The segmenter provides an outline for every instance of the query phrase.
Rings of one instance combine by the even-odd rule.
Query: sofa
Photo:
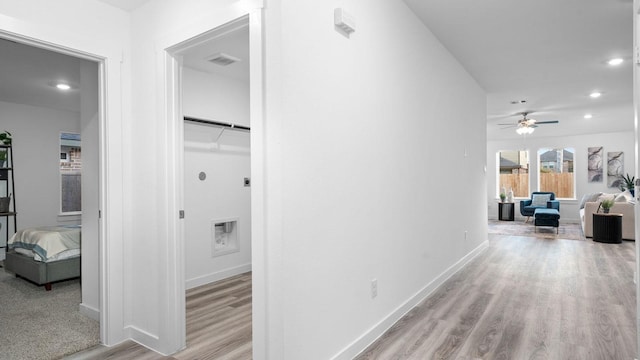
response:
[[[628,191],[623,193],[615,194],[597,193],[585,195],[580,205],[580,218],[583,232],[586,238],[593,238],[593,214],[597,212],[600,206],[601,201],[607,198],[613,198],[615,202],[613,206],[610,210],[610,213],[622,214],[622,238],[626,240],[635,240],[635,214],[633,198]]]

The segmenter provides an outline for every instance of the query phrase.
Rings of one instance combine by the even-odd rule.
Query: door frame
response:
[[[164,153],[167,169],[167,201],[164,213],[167,235],[167,251],[176,255],[167,257],[166,272],[167,289],[169,294],[163,306],[167,314],[164,338],[169,340],[165,349],[169,353],[186,347],[185,274],[185,249],[184,223],[179,214],[184,208],[184,127],[181,92],[181,60],[178,53],[186,48],[208,39],[215,33],[240,21],[248,21],[249,31],[250,66],[250,117],[251,131],[250,135],[251,157],[251,226],[252,230],[251,251],[253,280],[252,287],[252,296],[253,358],[263,358],[267,348],[266,339],[266,285],[264,279],[266,258],[265,233],[265,192],[264,169],[265,159],[263,46],[263,0],[241,2],[222,10],[207,21],[195,22],[187,29],[159,40],[156,46],[157,62],[161,65],[159,73],[164,77],[160,81],[166,85],[161,112],[164,116],[167,142],[158,150]]]
[[[98,241],[99,275],[99,302],[97,313],[82,302],[79,305],[79,312],[89,317],[99,321],[101,343],[107,344],[111,342],[119,342],[122,336],[121,332],[115,333],[117,326],[113,326],[115,322],[110,322],[109,311],[110,296],[106,290],[109,278],[109,274],[105,269],[109,259],[109,248],[106,241],[107,235],[107,213],[105,205],[108,193],[106,174],[107,155],[106,148],[106,121],[106,103],[106,64],[107,58],[92,54],[68,48],[39,39],[32,38],[0,29],[0,38],[16,42],[25,45],[50,51],[93,62],[98,63],[98,132],[97,136],[98,142],[98,186],[99,190],[98,201],[98,209],[90,209],[97,212],[98,220]]]

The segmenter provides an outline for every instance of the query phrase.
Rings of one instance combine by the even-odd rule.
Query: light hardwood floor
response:
[[[633,278],[635,263],[635,243],[606,244],[577,240],[555,240],[525,237],[491,235],[489,249],[449,280],[418,306],[412,310],[360,355],[357,359],[621,359],[634,359],[636,352],[636,298]]]
[[[357,359],[589,359],[633,359],[636,353],[635,300],[635,286],[633,280],[635,257],[634,243],[606,244],[577,240],[554,240],[526,237],[491,235],[489,248],[405,316],[384,335],[361,354]],[[187,349],[171,357],[163,357],[131,342],[112,348],[98,347],[72,359],[251,359],[251,274],[246,274],[190,291],[187,300]]]
[[[251,273],[246,273],[214,283],[195,288],[187,291],[186,306],[187,348],[170,357],[160,355],[136,343],[129,341],[110,348],[99,346],[64,358],[68,360],[101,359],[115,359],[122,360],[133,359],[140,360],[173,359],[182,360],[193,359],[242,360],[251,359],[252,346],[251,311],[252,302],[251,291]]]

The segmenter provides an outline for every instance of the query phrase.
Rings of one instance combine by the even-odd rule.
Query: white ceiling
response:
[[[487,92],[488,126],[488,139],[518,138],[513,129],[502,130],[498,123],[516,123],[519,117],[515,114],[522,111],[536,111],[531,117],[541,121],[558,119],[560,124],[540,125],[532,136],[551,136],[633,130],[632,85],[632,0],[538,0],[529,2],[506,0],[404,0]],[[0,100],[76,111],[80,102],[76,92],[61,93],[50,87],[49,82],[64,78],[73,83],[79,82],[79,59],[2,40],[0,46]],[[235,71],[237,78],[248,75],[248,35],[245,29],[184,52],[184,65],[204,71]],[[224,52],[244,60],[224,68],[206,63],[203,59],[217,52]],[[101,0],[127,10],[132,9],[147,1]],[[605,60],[615,56],[624,57],[627,61],[615,69],[605,64]],[[594,90],[602,91],[603,97],[593,100],[587,95]],[[526,104],[511,105],[510,100],[527,100]],[[594,118],[587,120],[583,118],[585,113],[592,113]]]
[[[80,65],[84,60],[42,49],[6,40],[0,38],[0,101],[52,108],[60,110],[79,111],[80,103]],[[72,86],[71,90],[61,91],[54,87],[57,82],[63,82]]]
[[[150,0],[98,0],[100,1],[119,8],[126,11],[131,11],[135,9]]]
[[[513,128],[502,130],[498,123],[515,123],[520,117],[513,114],[524,111],[536,111],[531,117],[540,121],[559,120],[559,124],[540,125],[532,136],[562,136],[577,134],[633,130],[632,85],[632,29],[633,13],[631,0],[547,0],[525,1],[501,0],[404,0],[487,92],[488,139],[518,138]],[[621,66],[614,68],[606,64],[606,59],[619,56],[627,60]],[[602,92],[604,96],[593,100],[587,95],[595,90]],[[511,105],[511,100],[527,100],[525,105]],[[594,118],[587,120],[582,117],[587,113],[592,113]]]
[[[85,60],[43,49],[7,40],[0,38],[0,101],[79,112],[80,108],[80,66]],[[243,81],[249,81],[249,35],[247,26],[240,26],[234,31],[225,33],[182,52],[184,65],[200,71],[231,77]],[[207,62],[207,58],[220,52],[239,58],[239,62],[224,67]],[[68,91],[61,91],[55,88],[56,82],[63,82],[73,85],[72,89]]]
[[[247,24],[213,38],[181,52],[183,59],[183,65],[203,72],[223,75],[244,81],[249,81],[249,29]],[[223,53],[241,60],[232,64],[224,66],[217,65],[208,61],[212,55]]]

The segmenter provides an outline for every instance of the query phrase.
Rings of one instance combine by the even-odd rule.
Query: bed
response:
[[[80,251],[81,225],[70,225],[68,226],[56,226],[22,229],[15,233],[8,242],[8,250],[4,264],[6,270],[39,285],[44,285],[47,291],[51,290],[51,283],[80,277]]]

